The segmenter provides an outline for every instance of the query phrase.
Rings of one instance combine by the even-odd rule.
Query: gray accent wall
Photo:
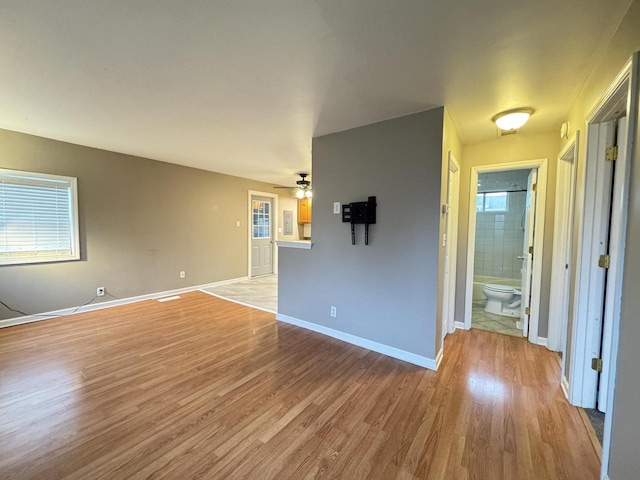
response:
[[[444,108],[431,110],[313,139],[313,181],[314,188],[312,250],[281,248],[279,252],[279,313],[433,359],[437,354],[436,346],[440,211]],[[369,247],[364,245],[364,225],[358,226],[357,245],[351,245],[350,224],[341,222],[341,215],[333,214],[333,202],[347,203],[367,200],[368,196],[377,196],[377,224],[371,226]],[[337,318],[330,317],[330,306],[337,306]]]
[[[96,299],[94,303],[181,288],[247,276],[248,236],[247,223],[248,189],[278,193],[268,184],[123,154],[90,148],[0,129],[0,167],[21,170],[78,177],[81,260],[56,263],[0,266],[0,299],[11,307],[32,314],[77,306],[91,300],[98,286],[105,286],[109,295]],[[0,319],[20,317],[0,306]],[[295,200],[280,202],[289,209],[295,209]],[[186,270],[186,279],[179,279],[180,270]],[[282,222],[281,210],[277,218]]]

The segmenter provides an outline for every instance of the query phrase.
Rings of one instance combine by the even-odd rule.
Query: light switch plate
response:
[[[340,214],[341,212],[341,206],[340,202],[334,202],[333,205],[333,213],[336,214]]]

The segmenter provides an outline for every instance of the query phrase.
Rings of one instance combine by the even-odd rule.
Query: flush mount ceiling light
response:
[[[528,121],[534,110],[530,108],[517,108],[496,114],[491,120],[496,124],[498,128],[505,131],[516,130],[523,126]]]

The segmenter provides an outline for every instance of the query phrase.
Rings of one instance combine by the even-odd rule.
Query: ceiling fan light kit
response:
[[[295,195],[298,199],[308,198],[312,198],[313,193],[312,195],[311,182],[305,179],[308,175],[307,173],[299,173],[298,175],[302,178],[296,182],[296,187],[288,187],[278,186],[273,188],[285,188],[289,189],[296,188]]]
[[[496,114],[492,119],[499,129],[503,131],[513,131],[519,129],[527,122],[534,111],[532,108],[516,108]]]

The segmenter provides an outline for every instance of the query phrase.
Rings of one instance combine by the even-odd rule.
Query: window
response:
[[[254,200],[252,203],[252,208],[253,220],[252,224],[253,230],[253,239],[269,238],[271,237],[270,226],[270,202]]]
[[[51,262],[79,259],[79,252],[77,202],[77,178],[3,169],[0,169],[0,265]]]
[[[485,193],[478,193],[477,195],[476,212],[504,212],[508,211],[508,192],[487,192]]]

